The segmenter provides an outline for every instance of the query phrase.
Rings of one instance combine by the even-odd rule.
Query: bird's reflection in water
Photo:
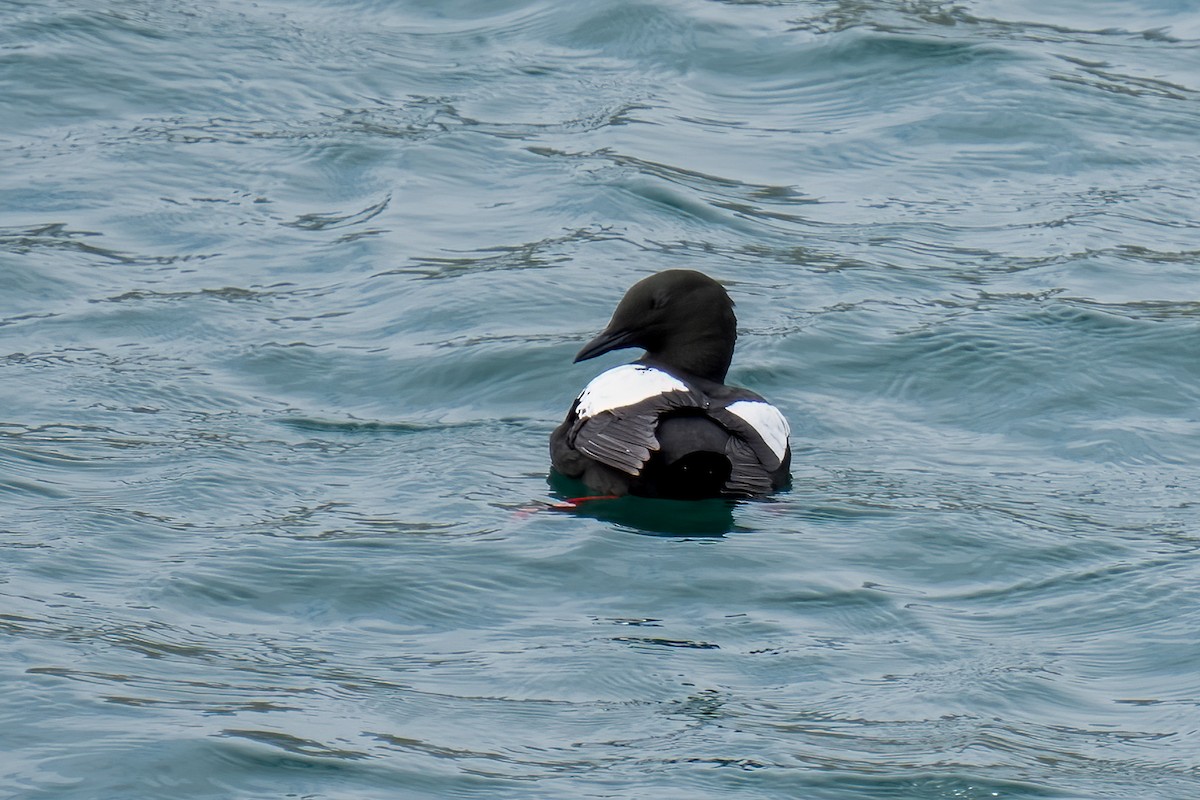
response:
[[[557,506],[566,512],[616,524],[647,535],[688,537],[720,537],[739,530],[734,521],[733,510],[739,501],[722,498],[699,500],[676,500],[654,499],[631,496],[617,497],[592,497],[584,484],[551,471],[548,477],[548,482],[554,495],[563,501],[563,505]],[[566,505],[571,500],[575,501],[573,505]]]

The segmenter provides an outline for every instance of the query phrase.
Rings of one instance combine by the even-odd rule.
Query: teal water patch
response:
[[[581,482],[567,478],[551,470],[548,481],[557,501],[545,507],[531,506],[529,512],[557,511],[602,520],[634,532],[688,537],[695,536],[719,536],[736,531],[735,511],[739,503],[722,499],[695,501],[662,500],[628,496],[624,497],[598,496]]]
[[[1200,159],[1195,12],[1184,3],[675,2],[219,3],[7,4],[0,17],[0,614],[0,788],[23,798],[699,797],[1153,799],[1197,794],[1200,438],[1200,308],[1194,175]],[[725,282],[736,302],[741,341],[729,378],[779,405],[792,426],[793,488],[761,502],[679,504],[628,499],[549,508],[586,490],[549,482],[548,437],[587,382],[626,354],[571,364],[632,282],[666,268],[698,268]]]

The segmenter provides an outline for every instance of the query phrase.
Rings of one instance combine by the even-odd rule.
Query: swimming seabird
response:
[[[686,499],[759,496],[780,488],[788,482],[791,456],[788,423],[780,411],[754,392],[724,383],[736,342],[736,321],[731,300],[722,285],[699,271],[674,269],[657,273],[634,284],[618,305],[606,329],[579,350],[575,363],[618,349],[636,347],[646,350],[639,360],[602,372],[577,396],[562,424],[551,435],[550,447],[553,469],[601,494]]]

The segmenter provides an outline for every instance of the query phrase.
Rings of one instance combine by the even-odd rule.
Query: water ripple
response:
[[[1197,664],[1200,329],[1195,285],[1196,21],[1175,5],[800,1],[558,4],[540,1],[215,3],[131,1],[117,5],[9,4],[0,38],[0,169],[0,623],[6,791],[24,797],[166,796],[511,797],[1190,797],[1197,779]],[[682,507],[629,500],[562,512],[537,509],[572,488],[547,481],[546,437],[587,379],[626,354],[572,364],[631,282],[662,268],[702,269],[726,283],[737,303],[741,336],[730,378],[773,399],[793,423],[793,487],[767,501]]]

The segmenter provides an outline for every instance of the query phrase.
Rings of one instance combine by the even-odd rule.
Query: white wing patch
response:
[[[758,401],[740,400],[727,406],[726,410],[736,415],[755,429],[778,458],[782,460],[787,450],[790,427],[787,421],[779,410],[769,403]]]
[[[626,364],[609,370],[594,378],[579,395],[577,413],[581,419],[588,419],[602,412],[629,406],[660,394],[675,391],[688,391],[687,385],[665,372],[654,368],[635,364]]]

